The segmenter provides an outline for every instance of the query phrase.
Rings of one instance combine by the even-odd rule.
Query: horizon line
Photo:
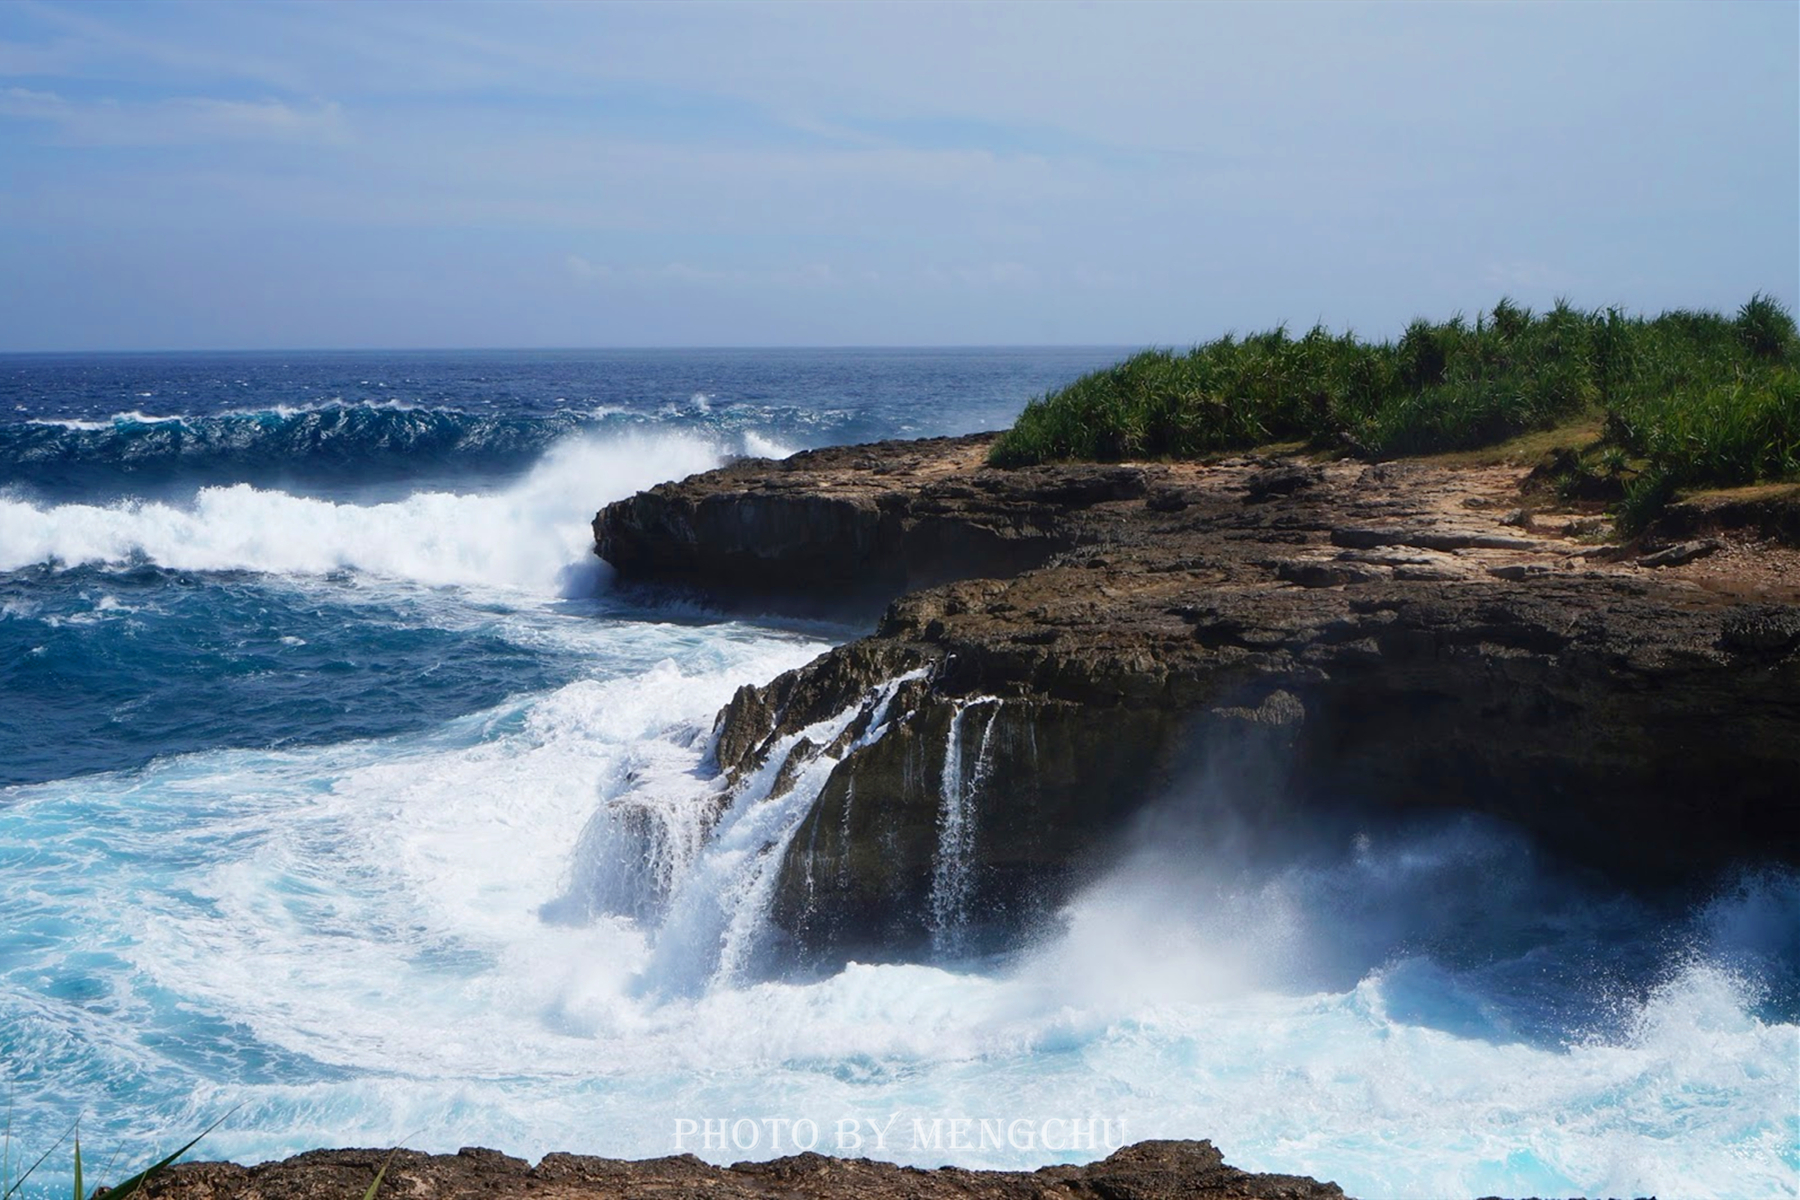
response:
[[[326,346],[106,348],[0,349],[0,356],[13,357],[75,355],[282,354],[322,354],[561,353],[823,351],[880,350],[981,350],[1114,349],[1163,344],[1154,342],[973,342],[957,343],[676,344],[564,346],[404,346],[338,347]]]

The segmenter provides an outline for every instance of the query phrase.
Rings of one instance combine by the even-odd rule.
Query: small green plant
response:
[[[1757,293],[1740,309],[1735,323],[1738,336],[1747,350],[1756,358],[1769,360],[1778,359],[1788,352],[1796,337],[1796,322],[1776,300],[1762,293]]]
[[[1665,473],[1653,470],[1645,473],[1628,486],[1618,511],[1618,523],[1621,533],[1634,534],[1646,528],[1667,505],[1674,496],[1676,489],[1672,478]]]
[[[393,1159],[400,1149],[396,1147],[391,1150],[383,1161],[373,1181],[363,1195],[362,1200],[375,1200],[386,1172]]]
[[[179,1149],[159,1160],[144,1170],[109,1188],[100,1189],[100,1193],[110,1200],[123,1200],[140,1192],[148,1181],[169,1167],[196,1145],[227,1117],[221,1117]],[[79,1156],[77,1153],[76,1168],[78,1178],[80,1170]]]
[[[9,1200],[20,1192],[24,1186],[35,1173],[75,1131],[74,1124],[67,1130],[27,1168],[15,1178],[12,1174],[11,1106],[9,1102],[9,1113],[5,1140],[4,1171],[0,1173],[0,1200]]]
[[[84,1185],[84,1166],[78,1122],[74,1123],[26,1169],[15,1178],[12,1174],[12,1106],[9,1098],[7,1123],[0,1152],[0,1200],[10,1200],[19,1195],[32,1177],[64,1143],[73,1139],[72,1152],[73,1200],[87,1200]],[[95,1194],[111,1200],[124,1200],[141,1192],[146,1184],[182,1157],[235,1112],[234,1108],[178,1149],[139,1172],[114,1185],[98,1188]],[[110,1171],[110,1160],[106,1169]]]

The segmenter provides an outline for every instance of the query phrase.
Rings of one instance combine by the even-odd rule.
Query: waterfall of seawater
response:
[[[684,994],[745,980],[767,930],[767,915],[789,842],[816,802],[832,771],[845,757],[880,740],[890,728],[889,709],[900,686],[925,674],[918,670],[888,681],[839,713],[775,741],[758,769],[733,785],[692,771],[673,780],[665,773],[627,771],[621,790],[604,802],[581,837],[573,894],[580,897],[574,912],[551,915],[614,914],[649,922],[652,931],[652,955],[640,982],[651,993]],[[867,717],[862,733],[845,739],[855,722]]]
[[[991,768],[991,740],[1001,701],[995,697],[979,697],[958,704],[949,724],[941,783],[941,802],[938,820],[938,838],[930,896],[930,927],[933,951],[941,957],[955,957],[968,951],[969,904],[974,885],[975,803]],[[965,773],[962,749],[964,719],[975,708],[985,709],[988,717],[983,725],[972,769]]]
[[[743,981],[764,937],[780,866],[795,832],[815,805],[832,771],[848,755],[879,740],[889,729],[889,709],[899,686],[924,674],[915,671],[889,681],[835,715],[777,741],[757,770],[733,785],[705,772],[663,770],[654,744],[646,747],[603,788],[606,798],[578,842],[571,895],[546,911],[552,919],[579,920],[602,914],[628,917],[653,931],[653,956],[644,982],[654,992],[686,993],[709,984]],[[975,876],[976,807],[992,769],[994,732],[1001,704],[998,697],[977,697],[957,703],[949,724],[940,779],[940,802],[929,898],[929,930],[934,956],[952,959],[968,953]],[[846,732],[861,717],[867,717],[865,732],[839,746]],[[847,845],[852,796],[847,796],[841,820]]]

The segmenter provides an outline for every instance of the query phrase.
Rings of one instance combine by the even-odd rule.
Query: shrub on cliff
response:
[[[1582,311],[1561,302],[1540,315],[1504,299],[1490,313],[1438,323],[1416,320],[1397,341],[1368,342],[1317,327],[1294,339],[1284,327],[1241,338],[1230,335],[1185,351],[1147,350],[1031,402],[989,455],[995,466],[1049,461],[1187,457],[1281,441],[1298,441],[1375,458],[1475,448],[1587,414],[1604,416],[1611,443],[1648,461],[1639,485],[1643,495],[1702,484],[1730,484],[1800,476],[1795,382],[1800,376],[1800,342],[1793,319],[1777,301],[1757,294],[1733,318],[1679,309],[1654,318],[1630,317],[1618,310]]]

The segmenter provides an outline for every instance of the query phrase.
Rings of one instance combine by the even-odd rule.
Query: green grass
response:
[[[50,1147],[25,1166],[22,1159],[15,1162],[13,1155],[10,1097],[4,1134],[0,1136],[0,1200],[14,1200],[24,1194],[24,1190],[35,1173],[72,1136],[72,1200],[89,1200],[84,1188],[84,1162],[78,1123],[72,1126]],[[115,1184],[94,1189],[110,1200],[135,1196],[143,1191],[146,1184],[176,1162],[232,1114],[227,1113],[180,1148],[141,1171]],[[387,1168],[385,1162],[365,1200],[371,1200]]]
[[[23,1200],[25,1189],[36,1172],[72,1138],[72,1200],[89,1200],[89,1193],[84,1191],[84,1161],[78,1121],[70,1126],[50,1147],[39,1154],[27,1165],[23,1157],[16,1157],[13,1136],[13,1099],[9,1088],[4,1125],[0,1130],[0,1200]],[[141,1194],[149,1182],[164,1172],[239,1110],[235,1106],[178,1149],[118,1183],[93,1189],[93,1194],[104,1200],[126,1200]],[[361,1200],[375,1200],[389,1168],[400,1151],[397,1145],[386,1155]],[[104,1169],[109,1174],[113,1164],[110,1159]]]
[[[1375,459],[1473,450],[1586,419],[1598,423],[1609,462],[1639,464],[1621,475],[1626,523],[1643,520],[1679,489],[1800,478],[1800,341],[1793,318],[1778,302],[1757,294],[1734,317],[1679,309],[1648,319],[1617,310],[1582,311],[1561,302],[1539,315],[1503,299],[1490,313],[1438,323],[1416,320],[1397,341],[1369,342],[1316,327],[1296,339],[1284,327],[1243,338],[1228,336],[1184,351],[1147,350],[1033,401],[990,451],[990,463],[1008,467],[1049,461],[1190,458],[1284,441]]]

